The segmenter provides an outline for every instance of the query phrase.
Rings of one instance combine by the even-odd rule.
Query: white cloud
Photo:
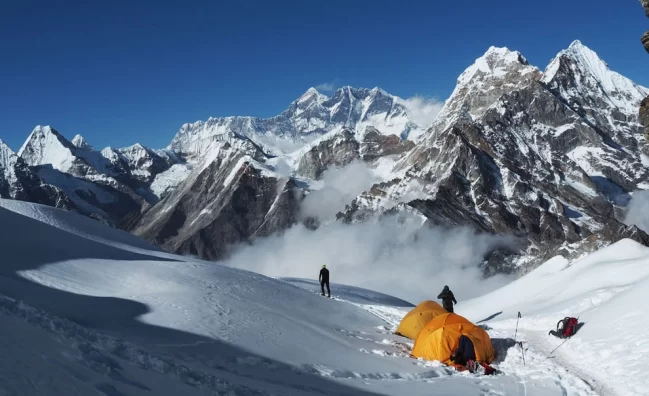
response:
[[[625,223],[631,225],[635,225],[649,234],[649,191],[639,191],[634,193],[628,207],[628,211],[625,219]]]
[[[319,189],[311,192],[303,201],[300,210],[303,217],[314,217],[322,221],[330,220],[357,196],[364,191],[368,190],[375,183],[382,181],[365,162],[359,161],[355,161],[343,167],[333,167],[324,172],[321,182],[323,186]]]
[[[330,82],[327,82],[320,84],[315,87],[318,91],[325,92],[330,92],[334,91],[337,87],[337,79],[334,80]]]
[[[422,127],[428,127],[435,119],[444,105],[444,102],[438,100],[433,98],[427,98],[417,95],[407,99],[403,99],[403,104],[408,112],[408,113],[413,122]]]
[[[335,283],[352,285],[386,293],[416,303],[424,299],[435,299],[445,284],[449,285],[460,302],[496,289],[512,279],[506,276],[500,275],[485,279],[479,266],[485,254],[496,246],[511,245],[513,240],[498,236],[475,233],[467,228],[458,228],[449,230],[421,227],[421,219],[412,217],[403,222],[392,216],[378,221],[351,225],[336,223],[311,231],[300,225],[292,228],[282,234],[256,240],[253,245],[242,245],[225,264],[271,276],[317,279],[322,264],[326,264],[331,271],[332,293],[336,294]]]

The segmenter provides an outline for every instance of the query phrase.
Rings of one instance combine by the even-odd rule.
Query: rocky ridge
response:
[[[17,197],[16,167],[19,162],[28,186],[41,186],[25,199],[37,200],[42,189],[51,196],[49,203],[81,212],[136,233],[170,251],[218,260],[226,257],[231,246],[280,232],[303,220],[317,227],[299,213],[302,199],[319,185],[327,170],[360,161],[381,174],[381,180],[356,197],[337,216],[338,221],[353,223],[393,214],[419,217],[424,224],[435,226],[468,226],[482,232],[516,235],[521,249],[501,249],[486,257],[486,272],[511,271],[529,267],[554,254],[578,255],[628,236],[649,245],[648,235],[621,222],[632,191],[649,189],[647,159],[643,155],[642,125],[646,115],[636,110],[649,91],[615,72],[590,49],[578,41],[559,53],[543,71],[532,65],[519,52],[493,46],[458,78],[457,86],[434,122],[425,129],[411,120],[406,101],[378,89],[341,88],[328,97],[311,88],[275,118],[240,117],[215,118],[183,125],[167,148],[155,151],[138,144],[122,149],[106,148],[98,152],[80,135],[69,141],[50,127],[37,127],[17,154],[0,146],[0,195]]]

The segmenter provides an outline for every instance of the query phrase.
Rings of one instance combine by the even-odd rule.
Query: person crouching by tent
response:
[[[453,308],[453,304],[457,304],[457,302],[454,296],[454,295],[450,289],[449,286],[445,285],[443,290],[437,297],[438,299],[442,299],[443,303],[443,308],[447,311],[451,313],[455,312],[454,311]]]
[[[466,335],[461,335],[459,338],[459,343],[458,347],[450,358],[450,361],[457,365],[465,367],[472,373],[488,375],[496,374],[497,370],[485,363],[476,362],[476,355],[473,342]]]

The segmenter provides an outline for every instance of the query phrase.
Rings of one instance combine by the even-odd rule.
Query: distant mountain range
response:
[[[492,47],[458,77],[457,86],[432,125],[417,125],[404,100],[379,89],[338,88],[329,98],[312,87],[280,114],[272,118],[238,117],[212,118],[182,126],[168,147],[158,151],[136,144],[128,148],[95,150],[81,135],[68,140],[50,126],[37,126],[17,153],[0,141],[0,196],[75,210],[103,222],[135,233],[171,251],[212,259],[222,259],[233,244],[276,233],[300,222],[316,227],[321,220],[300,216],[301,201],[316,187],[327,170],[361,161],[381,175],[381,180],[356,197],[336,216],[338,222],[354,223],[399,213],[419,216],[424,224],[443,226],[468,225],[480,231],[499,234],[514,233],[524,241],[521,251],[494,251],[486,260],[489,271],[512,271],[556,254],[577,255],[628,237],[649,245],[649,235],[622,222],[632,191],[649,189],[649,154],[638,119],[638,106],[649,90],[613,71],[591,50],[577,40],[553,59],[543,71],[529,64],[519,52]]]

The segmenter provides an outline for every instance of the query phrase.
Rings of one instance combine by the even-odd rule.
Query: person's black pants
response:
[[[444,306],[444,309],[450,313],[451,313],[455,312],[453,311],[453,307],[452,305],[450,306]]]
[[[323,296],[324,294],[324,287],[326,284],[328,295],[329,297],[330,295],[330,291],[329,282],[328,280],[326,281],[321,281],[321,288]]]

